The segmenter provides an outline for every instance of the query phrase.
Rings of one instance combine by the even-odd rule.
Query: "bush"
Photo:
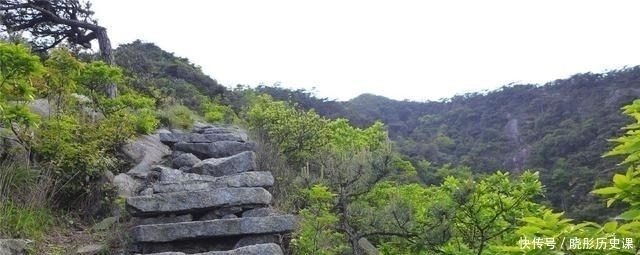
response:
[[[172,128],[178,128],[186,130],[190,130],[193,126],[195,119],[195,113],[185,106],[181,105],[173,105],[160,112],[158,118],[160,119],[160,123],[164,126]]]
[[[146,108],[136,111],[135,126],[135,131],[140,134],[149,134],[153,132],[157,127],[160,122],[156,117],[156,113],[151,109]]]

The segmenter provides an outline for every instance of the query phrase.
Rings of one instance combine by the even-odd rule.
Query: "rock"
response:
[[[274,215],[276,214],[274,210],[270,208],[256,208],[254,209],[248,210],[242,213],[242,217],[264,217]]]
[[[266,205],[270,203],[272,198],[271,194],[263,188],[222,188],[216,189],[186,192],[159,193],[145,196],[129,197],[126,201],[127,209],[131,215],[136,216],[152,215],[172,213],[185,213],[201,211],[224,207],[247,205]]]
[[[179,223],[148,225],[137,226],[131,229],[131,238],[137,242],[166,242],[184,240],[195,238],[206,238],[242,235],[280,233],[293,231],[295,228],[295,217],[292,215],[284,215],[280,216],[261,217],[228,219],[224,219],[205,221],[199,221]]]
[[[237,213],[242,212],[243,209],[240,207],[226,207],[228,208],[223,208],[209,212],[204,215],[197,220],[202,221],[204,221],[217,219],[224,218],[224,216],[228,215],[232,215]]]
[[[216,181],[216,178],[211,176],[202,175],[191,173],[185,173],[179,170],[178,170],[156,165],[151,170],[155,172],[159,172],[159,177],[158,181],[165,182],[176,182],[199,181],[212,181],[210,182]]]
[[[192,174],[201,178],[196,180],[196,177],[190,178],[191,174],[185,173],[181,173],[186,177],[178,176],[174,176],[175,179],[171,181],[161,181],[153,184],[152,186],[155,193],[164,193],[184,191],[196,191],[200,190],[233,187],[269,187],[274,185],[274,179],[270,172],[262,171],[258,172],[247,172],[231,175],[219,177],[206,176],[194,174]],[[206,179],[201,177],[207,177],[213,179]]]
[[[136,164],[133,168],[128,171],[128,174],[136,177],[145,178],[149,171],[152,165],[160,163],[163,159],[163,158],[171,153],[168,147],[160,142],[158,135],[144,135],[127,144],[122,147],[122,152]]]
[[[189,222],[193,220],[193,218],[191,214],[186,214],[182,215],[177,215],[179,216],[173,215],[156,217],[148,218],[134,218],[134,225],[148,225],[155,224],[172,223],[185,222]]]
[[[223,216],[222,215],[221,219],[234,219],[238,218],[236,215],[232,214],[228,214]]]
[[[104,219],[98,223],[93,226],[92,229],[96,231],[102,231],[106,230],[110,228],[116,223],[118,222],[119,218],[114,216],[113,217],[109,217]]]
[[[248,246],[243,247],[232,250],[226,251],[215,251],[202,253],[192,254],[193,255],[284,255],[283,251],[278,245],[273,243],[267,244],[260,244]],[[147,254],[148,255],[189,255],[181,252],[163,252],[159,253]]]
[[[134,196],[140,188],[141,186],[140,182],[136,181],[135,179],[128,175],[123,173],[120,173],[113,178],[113,183],[116,187],[118,191],[118,195],[126,197]]]
[[[258,244],[275,243],[279,243],[280,239],[278,235],[272,235],[252,235],[246,236],[242,238],[235,244],[234,249]]]
[[[194,155],[190,153],[184,153],[172,159],[172,164],[174,168],[191,167],[201,162],[201,160]]]
[[[367,240],[366,238],[362,237],[357,242],[360,249],[365,252],[366,255],[376,255],[380,254],[376,247]]]
[[[250,171],[255,170],[257,167],[255,161],[255,153],[251,151],[246,151],[239,153],[232,156],[221,158],[215,158],[207,159],[193,166],[191,172],[199,174],[215,176],[221,176]]]
[[[142,190],[139,194],[141,196],[149,196],[154,194],[154,192],[153,188],[146,188]]]
[[[215,158],[227,157],[246,151],[253,151],[256,147],[255,143],[251,142],[223,141],[211,143],[187,143],[181,142],[174,144],[174,149],[186,152],[191,153],[202,159]]]
[[[154,134],[171,133],[171,131],[168,131],[170,130],[164,128],[161,128],[156,130],[155,129]]]
[[[29,109],[34,113],[44,118],[48,118],[50,117],[51,105],[47,99],[36,99],[29,103]]]
[[[192,143],[208,143],[220,141],[235,141],[242,142],[247,141],[242,136],[231,133],[216,133],[208,134],[186,133],[163,133],[158,135],[161,142],[170,146],[174,144],[179,142]]]
[[[0,255],[22,255],[26,254],[26,250],[29,244],[31,244],[33,241],[25,239],[0,239]]]
[[[106,248],[104,245],[100,244],[90,244],[92,245],[88,245],[78,248],[77,252],[76,250],[76,255],[95,255],[100,254],[106,250]]]

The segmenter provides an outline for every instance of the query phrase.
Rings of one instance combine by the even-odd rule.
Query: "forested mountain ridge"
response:
[[[319,113],[328,117],[341,117],[349,119],[355,126],[367,126],[377,120],[384,122],[399,151],[410,159],[419,170],[424,183],[438,183],[429,172],[433,167],[421,167],[426,160],[429,166],[468,166],[476,173],[488,173],[500,169],[518,173],[525,169],[540,170],[542,183],[548,188],[546,198],[554,207],[580,219],[600,220],[604,216],[598,212],[605,205],[588,194],[597,180],[609,180],[612,172],[618,170],[615,159],[605,159],[600,156],[613,146],[607,140],[618,136],[623,132],[620,128],[631,120],[620,113],[620,108],[640,96],[640,67],[633,67],[601,74],[585,73],[554,81],[541,86],[531,85],[518,85],[506,86],[492,92],[466,94],[435,102],[398,101],[370,94],[364,94],[345,102],[339,102],[319,99],[304,90],[290,91],[281,88],[259,87],[259,91],[268,93],[280,100],[295,100],[302,107],[313,108]]]

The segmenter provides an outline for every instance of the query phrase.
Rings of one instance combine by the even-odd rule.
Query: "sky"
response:
[[[399,100],[407,99],[416,101],[437,100],[460,94],[493,90],[512,83],[542,84],[578,73],[599,73],[640,64],[639,1],[544,0],[528,1],[503,0],[392,1],[360,0],[287,1],[241,0],[226,1],[210,0],[91,0],[99,24],[106,27],[114,46],[138,39],[155,44],[177,56],[185,57],[223,85],[233,87],[238,84],[253,86],[261,84],[272,85],[277,83],[286,88],[302,88],[313,91],[317,96],[346,101],[363,93],[371,93]]]

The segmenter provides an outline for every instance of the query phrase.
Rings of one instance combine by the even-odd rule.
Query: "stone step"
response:
[[[167,242],[205,238],[246,235],[292,232],[295,228],[295,216],[291,215],[282,215],[280,216],[257,217],[228,219],[221,219],[205,221],[175,223],[148,225],[144,225],[133,227],[131,231],[131,238],[136,242],[149,242],[154,243]]]
[[[127,211],[134,216],[149,216],[161,214],[198,212],[222,207],[239,206],[267,205],[271,203],[272,196],[268,191],[260,187],[251,187],[247,188],[224,188],[194,191],[186,192],[188,191],[165,193],[161,193],[145,196],[128,197],[126,203]]]
[[[160,133],[159,138],[162,143],[170,146],[174,144],[179,142],[194,143],[208,143],[222,141],[232,141],[245,142],[247,138],[240,135],[231,133],[213,133],[209,134],[187,133]]]
[[[191,172],[199,174],[215,176],[221,176],[250,171],[255,170],[257,167],[255,162],[256,154],[252,151],[245,151],[228,157],[218,158],[214,158],[206,159],[194,165],[193,166],[190,171]]]
[[[174,180],[168,181],[162,181],[154,183],[152,186],[154,193],[163,193],[187,191],[209,190],[218,188],[237,187],[269,187],[274,185],[274,178],[270,172],[263,171],[253,172],[253,171],[218,177],[212,177],[212,179],[206,179],[194,180],[187,177],[182,180],[179,178],[174,178]]]
[[[256,148],[256,144],[252,142],[224,141],[217,141],[219,142],[207,143],[191,143],[179,142],[173,145],[173,149],[179,151],[185,152],[193,154],[201,159],[216,158],[228,157],[245,151],[252,151]]]
[[[214,251],[202,253],[189,254],[192,255],[284,255],[283,251],[277,244],[273,243],[268,243],[266,244],[259,244],[248,246],[243,247],[232,250],[226,251]],[[164,252],[160,253],[146,254],[148,255],[190,255],[185,253],[179,252]],[[140,253],[136,255],[141,255]]]

